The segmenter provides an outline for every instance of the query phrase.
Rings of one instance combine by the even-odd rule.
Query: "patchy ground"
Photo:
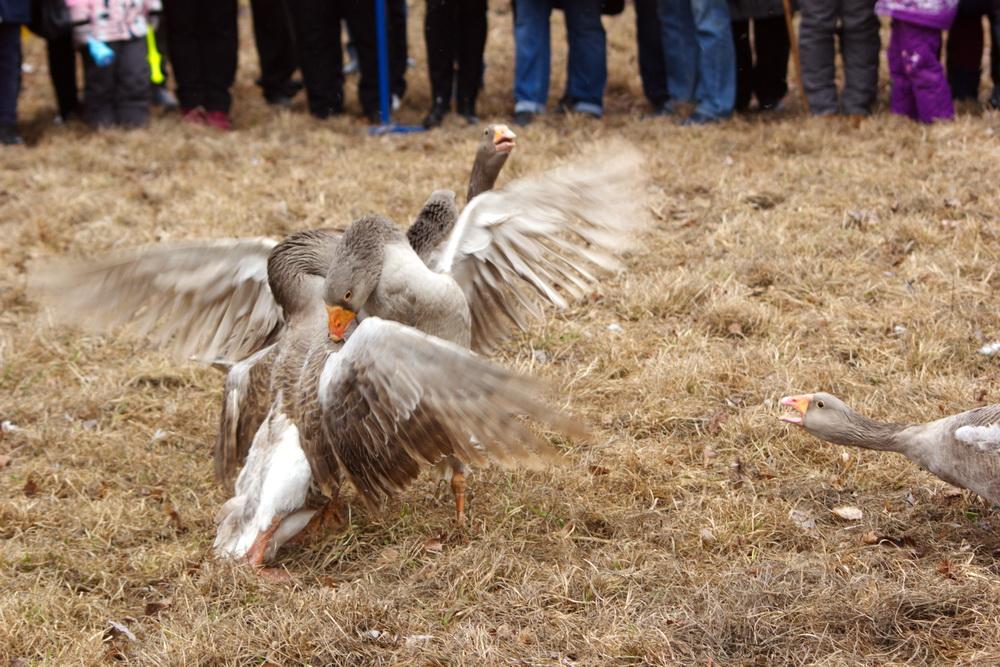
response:
[[[648,154],[654,228],[622,276],[607,281],[589,303],[556,315],[508,345],[500,361],[549,380],[552,399],[587,419],[595,434],[566,451],[570,466],[544,474],[478,473],[471,482],[471,528],[465,536],[453,531],[450,496],[423,480],[376,516],[356,507],[346,532],[282,555],[294,583],[274,583],[212,558],[213,515],[223,500],[209,464],[222,380],[214,370],[176,365],[141,340],[109,340],[56,326],[24,295],[25,261],[46,254],[83,254],[170,238],[273,235],[323,224],[341,225],[372,209],[406,221],[435,187],[462,189],[478,133],[452,120],[444,131],[371,140],[354,118],[323,123],[265,108],[252,84],[256,68],[246,20],[234,134],[222,135],[163,118],[147,132],[90,134],[80,127],[49,128],[53,104],[38,40],[28,43],[23,111],[32,148],[3,151],[0,179],[0,418],[16,426],[0,435],[0,664],[96,664],[115,659],[137,664],[545,665],[999,663],[1000,659],[1000,514],[970,494],[958,493],[899,457],[824,445],[777,422],[776,399],[788,392],[826,388],[876,417],[922,421],[1000,399],[997,361],[976,351],[998,337],[998,117],[961,116],[954,124],[926,129],[882,114],[855,127],[838,121],[748,118],[701,130],[643,120],[629,13],[608,22],[612,45],[609,117],[603,122],[556,118],[524,130],[505,178],[548,168],[586,146],[624,135]],[[510,106],[510,15],[492,12],[484,119],[504,118]],[[417,2],[411,52],[418,60],[402,119],[417,122],[428,104]],[[857,507],[864,516],[852,522],[830,512],[837,506]],[[563,87],[561,47],[553,91]]]

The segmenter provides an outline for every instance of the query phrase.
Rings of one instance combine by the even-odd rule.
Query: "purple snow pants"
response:
[[[906,116],[924,123],[953,118],[954,114],[951,94],[943,68],[939,60],[942,39],[941,30],[893,19],[888,53],[888,60],[891,77],[890,109],[893,113]]]

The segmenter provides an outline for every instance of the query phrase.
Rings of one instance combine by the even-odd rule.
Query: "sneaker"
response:
[[[512,121],[515,125],[522,127],[529,125],[534,121],[535,115],[533,112],[527,111],[519,111],[514,114]]]
[[[265,101],[270,106],[286,109],[292,107],[292,99],[288,95],[281,93],[276,93],[278,94],[265,95]]]
[[[151,98],[151,105],[161,107],[166,111],[170,111],[179,107],[178,101],[174,94],[163,86],[154,86]]]
[[[449,113],[449,103],[441,98],[436,98],[431,110],[424,118],[422,124],[427,130],[441,125],[445,116]]]
[[[722,119],[715,117],[706,115],[696,111],[687,118],[677,123],[681,126],[696,126],[713,124],[718,122]]]
[[[480,120],[475,111],[475,102],[471,100],[459,100],[456,105],[456,112],[470,125],[479,125]]]
[[[0,126],[0,145],[12,146],[21,145],[25,142],[18,133],[15,125],[9,125],[5,124]]]
[[[230,117],[228,113],[221,111],[209,111],[206,115],[205,124],[222,131],[230,131],[232,128]]]
[[[207,116],[204,108],[199,106],[194,108],[181,108],[182,118],[183,121],[191,124],[200,125],[207,125]]]

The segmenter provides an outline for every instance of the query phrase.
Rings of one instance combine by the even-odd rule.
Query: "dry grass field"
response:
[[[312,226],[340,225],[372,209],[405,223],[434,188],[462,189],[478,134],[454,119],[435,133],[372,139],[354,117],[323,122],[266,107],[252,84],[257,69],[246,15],[232,135],[185,126],[169,115],[144,132],[91,134],[80,126],[50,127],[53,105],[39,40],[29,41],[22,110],[31,147],[0,153],[0,418],[16,426],[0,435],[0,665],[333,665],[1000,664],[1000,513],[969,493],[958,493],[900,457],[825,445],[777,421],[779,396],[824,387],[875,417],[923,421],[1000,399],[998,361],[976,353],[982,344],[999,338],[1000,126],[996,115],[968,116],[930,129],[881,114],[858,125],[798,117],[743,118],[702,130],[643,120],[630,11],[610,21],[609,117],[600,122],[553,118],[523,130],[503,180],[551,167],[586,147],[624,136],[648,155],[650,229],[622,276],[610,277],[587,303],[553,316],[508,344],[498,361],[546,379],[551,400],[591,423],[594,437],[567,447],[568,466],[541,474],[481,470],[471,479],[470,528],[454,530],[451,500],[428,476],[376,515],[355,504],[347,530],[281,555],[293,581],[277,583],[212,557],[213,515],[225,498],[212,479],[211,459],[221,386],[218,372],[169,360],[141,339],[100,337],[58,324],[25,293],[25,262],[49,254],[84,254],[170,239],[283,234]],[[483,121],[507,117],[512,64],[510,14],[493,8]],[[402,120],[418,122],[428,102],[418,3],[412,3],[413,70]],[[559,27],[553,93],[562,92],[564,48]],[[861,521],[844,521],[830,511],[846,504],[863,510]]]

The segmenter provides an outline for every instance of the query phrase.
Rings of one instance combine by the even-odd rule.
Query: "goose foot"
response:
[[[247,562],[253,566],[258,568],[262,568],[267,550],[271,540],[281,523],[283,517],[275,516],[268,528],[260,532],[247,552],[245,557]]]
[[[339,501],[330,499],[326,501],[322,508],[314,514],[304,528],[289,540],[288,544],[306,545],[315,541],[333,529],[343,527],[346,522]]]
[[[465,490],[466,486],[464,470],[456,469],[452,472],[451,485],[454,496],[456,511],[456,521],[460,527],[466,526],[466,516],[464,511],[465,501]]]

